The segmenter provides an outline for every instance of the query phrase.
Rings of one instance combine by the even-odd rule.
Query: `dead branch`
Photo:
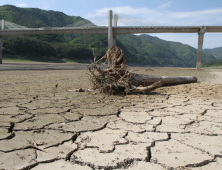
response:
[[[136,87],[132,88],[131,92],[132,90],[132,93],[147,93],[152,91],[156,89],[157,88],[161,87],[162,86],[162,82],[160,81],[157,82],[149,86],[141,87]]]
[[[152,86],[145,87],[143,88],[139,87],[135,87],[136,83],[138,80],[134,78],[134,75],[127,70],[127,66],[125,65],[125,61],[123,57],[124,55],[122,51],[119,47],[113,46],[108,49],[106,53],[102,58],[97,61],[93,60],[95,61],[88,67],[89,72],[88,76],[90,81],[91,81],[94,90],[99,89],[101,93],[116,94],[138,93],[146,93],[155,89],[161,86],[162,84],[163,83],[159,82],[151,87]],[[105,60],[108,64],[108,69],[101,69],[97,64],[97,63],[102,61]],[[94,59],[97,57],[94,54]]]
[[[122,51],[119,47],[113,45],[110,49],[108,49],[105,55],[100,59],[96,62],[96,57],[94,53],[94,49],[93,48],[94,62],[88,68],[89,72],[88,76],[93,86],[93,90],[99,89],[101,93],[116,94],[141,93],[147,93],[156,89],[162,86],[171,85],[175,85],[180,84],[197,82],[197,78],[192,76],[184,77],[168,77],[160,76],[144,75],[140,74],[132,73],[127,70],[127,66],[125,64],[125,60],[123,57],[124,55]],[[96,64],[104,60],[108,63],[108,69],[102,69]]]

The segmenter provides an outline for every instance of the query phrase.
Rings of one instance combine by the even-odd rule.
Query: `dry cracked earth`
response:
[[[87,170],[94,169],[128,169],[132,170],[142,169],[146,170],[182,169],[204,170],[211,169],[222,169],[222,90],[221,86],[222,76],[222,71],[202,71],[170,69],[158,69],[149,70],[142,68],[137,68],[134,72],[155,75],[193,75],[198,77],[200,83],[163,87],[145,95],[111,96],[94,92],[67,92],[71,89],[90,87],[86,72],[82,70],[28,71],[4,71],[0,72],[0,140],[0,169],[20,169],[24,170],[63,169]]]

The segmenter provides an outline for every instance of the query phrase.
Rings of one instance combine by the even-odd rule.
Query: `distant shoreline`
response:
[[[3,58],[3,64],[0,65],[0,71],[20,70],[83,70],[88,68],[86,67],[90,65],[90,63],[79,63],[75,62],[59,63],[48,62],[28,61],[22,61],[8,60],[4,60]],[[153,68],[150,70],[155,69],[164,69],[173,70],[171,69],[178,70],[191,70],[195,71],[196,69],[197,68],[181,67],[172,67],[166,66],[162,67],[158,66],[153,66],[134,64],[126,64],[129,66],[129,70],[132,70],[137,71],[137,69],[144,69]],[[212,69],[217,70],[215,69],[221,70],[222,68],[214,67],[202,67],[202,70],[208,70]],[[106,65],[100,64],[100,66],[104,68],[108,66]]]

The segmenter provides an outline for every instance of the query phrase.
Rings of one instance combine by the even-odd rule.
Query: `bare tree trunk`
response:
[[[189,83],[193,83],[197,82],[197,77],[192,76],[188,76],[172,77],[162,76],[162,80],[161,80],[163,84],[163,86],[173,85],[184,84]]]
[[[135,86],[140,86],[140,85],[144,86],[148,86],[155,83],[156,82],[160,81],[162,82],[162,86],[175,85],[181,84],[192,83],[197,82],[197,78],[193,76],[183,76],[177,77],[159,76],[145,75],[141,74],[131,73],[132,75],[131,84]]]

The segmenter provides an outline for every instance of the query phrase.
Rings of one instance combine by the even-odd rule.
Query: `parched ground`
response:
[[[35,170],[52,169],[74,169],[78,170],[103,169],[145,169],[195,169],[215,169],[221,169],[222,165],[222,76],[222,70],[207,70],[197,71],[193,69],[169,68],[132,68],[136,73],[169,76],[197,76],[199,83],[162,87],[146,95],[111,96],[94,92],[68,92],[67,90],[79,88],[90,88],[86,70],[23,70],[9,71],[5,70],[0,72],[0,169],[31,169]]]

